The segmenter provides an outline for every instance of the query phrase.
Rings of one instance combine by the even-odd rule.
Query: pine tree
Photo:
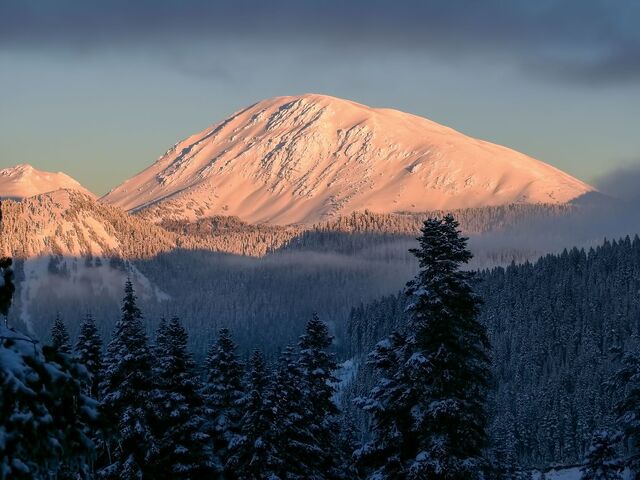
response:
[[[336,377],[334,373],[338,367],[333,354],[326,351],[333,344],[333,337],[329,335],[327,325],[314,314],[311,320],[307,323],[305,334],[300,337],[299,345],[300,351],[299,362],[303,383],[305,402],[308,407],[307,418],[308,427],[317,444],[317,448],[321,453],[310,458],[310,465],[313,464],[319,476],[323,471],[327,478],[338,478],[342,476],[341,468],[344,464],[343,452],[339,451],[340,439],[340,429],[337,418],[339,411],[334,401]]]
[[[623,469],[623,463],[617,459],[617,453],[614,445],[620,441],[620,435],[601,430],[594,433],[592,439],[591,444],[585,458],[585,464],[581,470],[582,474],[582,480],[618,480],[622,479],[621,472]]]
[[[155,436],[158,440],[158,451],[152,462],[154,471],[153,478],[189,479],[202,478],[211,472],[206,450],[209,436],[204,432],[203,401],[199,393],[199,385],[194,372],[194,363],[187,349],[188,334],[176,316],[167,323],[163,318],[158,330],[155,350],[154,371],[156,382],[156,389],[153,396],[153,402],[155,406],[153,423]]]
[[[423,226],[418,248],[410,250],[419,260],[420,271],[414,280],[407,284],[407,293],[413,302],[409,305],[409,318],[402,334],[391,341],[382,344],[374,356],[374,362],[383,375],[369,397],[359,403],[372,414],[374,440],[361,451],[376,475],[386,478],[423,478],[449,480],[468,480],[480,478],[487,464],[482,455],[487,443],[486,426],[486,399],[491,378],[489,351],[490,346],[485,329],[478,321],[480,300],[473,292],[471,285],[472,273],[460,269],[473,257],[467,248],[467,239],[460,235],[458,224],[450,214],[440,219],[428,219]]]
[[[517,467],[515,451],[515,437],[513,433],[513,416],[508,416],[500,426],[492,439],[495,444],[493,451],[492,466],[492,478],[496,480],[515,480],[518,478],[517,471]]]
[[[403,458],[403,436],[410,426],[412,421],[410,407],[405,394],[405,385],[409,380],[402,368],[408,358],[407,337],[400,331],[394,331],[389,338],[379,342],[369,357],[368,363],[378,372],[377,384],[371,391],[368,397],[355,398],[355,403],[371,416],[371,428],[375,440],[366,443],[354,453],[358,464],[365,469],[374,472],[369,478],[382,478],[395,479],[406,478],[406,462]]]
[[[323,455],[318,446],[316,440],[310,430],[307,399],[303,391],[303,376],[292,346],[287,346],[281,355],[279,359],[274,381],[274,387],[270,392],[269,399],[276,421],[274,428],[275,445],[271,457],[274,467],[276,478],[285,479],[322,479],[315,469],[315,458]]]
[[[87,393],[94,398],[98,398],[99,386],[101,380],[102,366],[102,340],[99,334],[94,320],[91,314],[88,312],[80,327],[80,331],[75,348],[75,354],[80,363],[84,365],[91,377],[86,389]]]
[[[0,314],[5,317],[5,327],[8,327],[8,323],[7,319],[9,308],[10,308],[15,290],[14,278],[14,274],[12,266],[13,264],[12,258],[8,257],[0,257]],[[2,218],[0,212],[0,220]]]
[[[240,424],[240,432],[230,443],[229,459],[226,464],[226,470],[230,477],[255,480],[270,478],[274,475],[278,464],[275,460],[275,448],[274,427],[276,422],[268,395],[269,380],[264,359],[260,351],[255,350],[249,362],[250,367],[247,393],[241,403],[243,414]]]
[[[206,417],[208,421],[207,432],[211,437],[214,451],[220,456],[220,462],[219,468],[223,469],[228,459],[228,448],[231,441],[239,432],[239,425],[241,414],[239,407],[239,402],[244,395],[243,382],[243,367],[236,354],[236,347],[228,329],[222,328],[219,332],[217,341],[210,349],[205,361],[205,381],[201,392],[204,400]]]
[[[640,350],[639,346],[634,346],[622,355],[621,367],[615,373],[607,385],[611,390],[618,392],[620,400],[615,404],[614,409],[617,416],[617,423],[622,432],[629,451],[627,459],[627,465],[636,477],[640,477]]]
[[[141,312],[136,303],[136,298],[131,281],[127,279],[122,307],[122,315],[116,326],[104,360],[104,376],[100,386],[102,401],[101,407],[105,418],[105,425],[103,430],[107,459],[101,474],[108,478],[130,479],[139,478],[145,474],[151,460],[158,450],[149,425],[152,408],[150,403],[153,386],[152,371],[152,358],[146,335]]]
[[[51,346],[59,352],[66,354],[71,354],[71,349],[70,338],[65,325],[61,318],[59,313],[58,313],[55,320],[51,330]]]
[[[64,478],[72,473],[80,478],[88,478],[95,446],[92,442],[90,428],[97,417],[97,403],[82,393],[81,387],[86,371],[78,366],[69,356],[63,355],[50,346],[40,347],[36,340],[0,324],[0,477],[17,480],[49,477]],[[10,307],[14,289],[12,284],[11,259],[3,258],[0,262],[0,313],[6,316]]]
[[[351,414],[343,414],[341,419],[342,425],[339,440],[339,450],[343,459],[342,471],[344,476],[349,479],[360,478],[360,473],[357,464],[354,462],[353,453],[361,448],[360,433],[356,426],[356,422]]]

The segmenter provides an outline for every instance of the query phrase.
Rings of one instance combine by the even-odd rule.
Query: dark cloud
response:
[[[103,48],[150,48],[158,50],[216,44],[228,45],[238,42],[283,48],[312,44],[325,44],[337,49],[359,49],[373,54],[382,50],[401,51],[411,54],[430,54],[444,57],[471,56],[481,59],[494,58],[543,75],[591,84],[640,81],[640,3],[635,0],[536,0],[444,0],[440,1],[414,0],[231,0],[227,1],[183,0],[118,0],[102,1],[80,0],[0,0],[0,46],[7,48],[59,48],[82,51]]]

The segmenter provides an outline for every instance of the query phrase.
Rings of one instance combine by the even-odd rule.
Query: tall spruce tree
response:
[[[640,478],[640,348],[636,339],[633,346],[622,355],[621,367],[615,372],[613,377],[608,383],[609,388],[618,390],[620,400],[615,404],[615,411],[617,415],[617,422],[624,436],[625,442],[628,449],[627,465],[636,478]]]
[[[333,398],[335,394],[335,385],[337,381],[335,374],[337,367],[334,354],[327,351],[333,342],[333,337],[329,333],[327,325],[315,314],[306,326],[305,333],[301,336],[298,344],[300,351],[299,359],[305,403],[308,409],[306,415],[307,427],[317,444],[317,448],[321,454],[315,456],[311,459],[318,475],[323,473],[326,478],[340,478],[344,476],[344,454],[339,450],[340,442],[340,427],[338,421],[339,410]]]
[[[95,447],[91,439],[91,427],[97,417],[97,402],[82,393],[81,385],[85,380],[86,370],[78,367],[77,363],[50,346],[40,347],[37,341],[13,329],[0,324],[0,479],[69,478],[90,478],[92,461]],[[0,313],[6,316],[10,307],[14,290],[11,258],[1,258],[0,263]]]
[[[156,383],[153,400],[155,406],[153,426],[155,436],[158,440],[158,451],[152,463],[154,469],[153,478],[192,479],[204,477],[211,473],[211,463],[208,458],[207,446],[208,436],[204,431],[203,403],[199,391],[199,384],[194,371],[194,362],[187,348],[188,334],[176,316],[168,322],[162,320],[158,330],[155,349],[154,368]]]
[[[105,420],[103,431],[107,457],[105,465],[100,474],[107,478],[130,479],[139,479],[149,472],[151,461],[157,453],[157,447],[149,425],[152,410],[151,393],[153,389],[152,360],[141,312],[137,305],[135,293],[131,281],[127,279],[121,311],[122,315],[115,327],[112,339],[108,346],[104,361],[104,376],[100,386],[102,401],[101,405]]]
[[[270,392],[269,399],[276,422],[273,429],[276,440],[272,457],[275,473],[275,478],[286,479],[307,479],[318,480],[326,478],[318,473],[316,467],[316,458],[323,455],[310,429],[309,420],[309,407],[304,390],[304,381],[298,359],[295,354],[293,346],[287,346],[280,356],[274,380],[274,387]]]
[[[86,387],[85,391],[93,398],[98,398],[100,384],[102,371],[102,341],[92,315],[88,312],[81,324],[79,334],[75,348],[75,354],[80,363],[84,365],[91,377]]]
[[[605,430],[595,431],[592,437],[591,444],[585,456],[585,464],[581,470],[582,473],[581,480],[619,480],[622,478],[623,462],[617,458],[617,453],[614,445],[620,441],[620,435],[611,433]]]
[[[70,338],[64,322],[63,322],[59,313],[57,313],[51,331],[51,345],[54,349],[60,353],[69,354],[71,353],[71,347]]]
[[[243,414],[240,424],[240,432],[230,443],[229,456],[226,466],[226,471],[230,478],[240,478],[250,480],[259,480],[273,477],[277,468],[277,457],[275,453],[275,445],[276,441],[274,428],[276,420],[269,397],[269,378],[264,359],[260,351],[256,350],[252,355],[249,364],[249,378],[247,384],[247,392],[241,403]]]
[[[214,451],[218,453],[220,460],[219,468],[223,469],[228,459],[228,448],[231,441],[239,432],[239,425],[241,414],[239,407],[239,403],[244,394],[243,381],[243,365],[239,360],[236,352],[237,348],[228,329],[224,328],[219,330],[217,341],[211,346],[205,361],[205,381],[201,391],[204,401],[207,420],[207,432],[211,437]]]
[[[391,340],[381,343],[374,353],[373,363],[383,375],[368,398],[358,402],[372,415],[374,439],[359,452],[371,470],[373,478],[404,478],[448,480],[467,480],[480,478],[486,466],[483,454],[487,442],[486,427],[487,422],[486,399],[491,379],[489,344],[485,329],[477,320],[480,301],[471,288],[472,273],[460,269],[473,257],[467,248],[467,239],[460,234],[457,221],[450,214],[440,219],[428,219],[423,226],[418,248],[410,250],[419,260],[419,273],[407,286],[407,293],[411,298],[408,321]]]
[[[0,257],[0,314],[5,317],[5,327],[8,327],[8,312],[12,302],[14,292],[15,292],[14,276],[13,267],[12,269],[13,261],[11,257]],[[0,221],[2,219],[0,211]]]

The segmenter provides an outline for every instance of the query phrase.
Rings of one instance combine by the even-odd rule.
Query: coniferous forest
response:
[[[259,350],[241,353],[229,328],[221,328],[202,359],[190,351],[188,333],[178,316],[160,319],[151,335],[130,279],[124,286],[119,319],[109,337],[103,339],[90,312],[83,319],[76,339],[72,339],[62,318],[57,314],[47,341],[42,343],[6,325],[2,327],[0,372],[1,398],[0,453],[2,478],[74,478],[405,479],[520,479],[555,465],[583,465],[584,478],[616,478],[624,468],[639,471],[637,409],[640,387],[639,315],[640,239],[623,238],[586,251],[575,249],[527,263],[477,272],[464,269],[472,255],[455,219],[449,215],[424,221],[417,246],[409,252],[417,259],[418,273],[402,292],[353,309],[346,333],[352,380],[346,380],[327,321],[312,314],[295,344],[282,345],[277,355],[267,357]],[[2,259],[1,307],[6,319],[15,291],[11,258]]]

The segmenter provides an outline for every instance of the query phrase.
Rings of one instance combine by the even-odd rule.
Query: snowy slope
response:
[[[17,201],[4,199],[0,205],[2,220],[0,224],[0,254],[23,258],[53,254],[77,257],[89,255],[96,256],[114,256],[126,258],[136,258],[169,250],[175,246],[175,235],[147,222],[142,219],[128,215],[120,209],[99,203],[91,196],[75,190],[58,190]]]
[[[191,220],[216,214],[235,215],[250,223],[269,222],[278,224],[309,223],[366,209],[378,213],[401,211],[421,211],[518,203],[565,203],[593,189],[589,186],[551,166],[507,148],[472,138],[426,119],[391,109],[379,109],[327,96],[309,94],[295,97],[279,97],[262,101],[199,133],[179,142],[148,168],[103,197],[103,201],[131,210],[144,210],[144,215],[156,221],[166,218]]]
[[[62,172],[55,173],[38,170],[31,166],[26,164],[21,164],[13,167],[0,170],[0,198],[12,198],[16,199],[25,198],[62,189],[76,190],[94,198],[94,195],[75,180]]]

